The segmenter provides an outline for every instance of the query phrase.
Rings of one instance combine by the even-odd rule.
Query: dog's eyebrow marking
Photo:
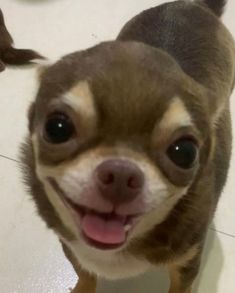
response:
[[[94,98],[92,92],[88,83],[89,82],[85,80],[79,82],[70,90],[62,97],[62,101],[66,104],[70,106],[73,110],[81,115],[86,121],[86,122],[95,123],[96,121],[97,116],[95,107]]]
[[[192,126],[193,124],[192,119],[183,102],[180,98],[177,97],[173,99],[168,108],[164,114],[158,126],[161,130],[171,130],[182,127]]]

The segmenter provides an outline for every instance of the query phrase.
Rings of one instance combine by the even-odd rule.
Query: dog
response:
[[[25,65],[29,64],[35,59],[43,59],[45,58],[33,50],[25,49],[17,49],[13,47],[13,40],[11,36],[6,27],[3,14],[0,8],[0,72],[4,71],[6,64],[9,65]]]
[[[235,47],[233,38],[220,20],[225,4],[224,0],[176,1],[163,4],[145,11],[135,17],[124,26],[116,40],[99,44],[94,47],[67,55],[54,64],[40,69],[40,86],[36,97],[29,110],[29,134],[22,147],[22,163],[25,180],[40,215],[47,224],[58,236],[66,255],[73,265],[80,279],[72,293],[95,293],[98,278],[117,279],[131,277],[142,273],[154,266],[163,265],[167,267],[171,282],[169,293],[190,293],[199,270],[201,257],[209,224],[212,219],[227,176],[231,152],[231,128],[229,98],[233,89],[235,77]]]

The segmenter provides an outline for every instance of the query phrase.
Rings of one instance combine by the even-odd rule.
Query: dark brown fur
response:
[[[199,270],[200,258],[208,226],[212,218],[227,175],[231,150],[231,127],[229,109],[229,98],[234,84],[235,70],[234,60],[235,52],[233,39],[215,15],[202,5],[178,1],[162,5],[144,12],[133,19],[122,30],[117,41],[104,43],[85,51],[74,53],[65,57],[47,70],[42,76],[41,86],[30,116],[30,129],[32,133],[38,130],[47,113],[48,101],[65,93],[81,80],[88,80],[95,98],[96,108],[99,118],[96,134],[84,143],[64,152],[53,153],[40,141],[39,159],[49,165],[55,165],[69,160],[98,145],[111,146],[116,142],[121,142],[138,151],[146,154],[154,163],[159,164],[155,151],[149,140],[154,126],[161,118],[173,96],[180,96],[193,118],[202,141],[200,165],[195,174],[191,175],[194,179],[187,194],[181,199],[169,215],[167,219],[142,238],[132,242],[126,252],[145,259],[154,264],[169,263],[182,258],[191,247],[198,246],[198,253],[186,264],[179,265],[176,269],[180,277],[180,287],[169,291],[175,293],[190,292],[191,285]],[[31,192],[41,215],[50,227],[60,232],[66,237],[73,237],[58,218],[45,193],[35,173],[35,164],[30,139],[24,147],[24,167],[27,177],[27,183],[31,188]],[[211,1],[207,1],[208,6],[218,15],[222,12],[223,0],[213,6]],[[165,174],[171,182],[176,183],[169,172],[166,168]],[[223,104],[222,111],[216,114]],[[180,186],[186,182],[178,181]]]
[[[0,10],[0,71],[3,71],[5,67],[5,64],[10,65],[21,65],[30,64],[33,59],[42,59],[43,57],[36,52],[32,50],[26,49],[17,49],[13,47],[13,40],[5,25],[5,23],[2,11]]]
[[[227,0],[197,0],[198,3],[202,5],[204,5],[213,11],[217,16],[221,16],[224,10],[224,8],[227,2]]]

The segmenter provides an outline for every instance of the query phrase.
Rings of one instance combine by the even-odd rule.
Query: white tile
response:
[[[201,270],[198,284],[195,287],[194,293],[224,293],[235,292],[235,238],[231,237],[212,231],[209,231],[208,237]]]
[[[22,46],[32,46],[38,49],[48,57],[55,57],[93,45],[101,40],[114,39],[117,35],[121,28],[131,17],[145,9],[164,2],[165,1],[147,0],[142,1],[122,0],[118,1],[108,0],[104,0],[97,2],[90,0],[69,0],[39,1],[21,0],[15,1],[1,0],[1,7],[4,12],[7,22],[7,26],[14,36],[16,44]]]
[[[0,74],[0,90],[1,88],[0,99],[1,118],[0,127],[0,154],[7,156],[11,158],[18,159],[19,145],[27,131],[27,110],[29,106],[30,102],[34,98],[36,91],[37,85],[36,78],[35,69],[32,68],[28,69],[8,69]]]
[[[11,233],[12,230],[14,230],[16,221],[15,220],[23,204],[26,195],[22,188],[20,193],[19,188],[20,183],[19,174],[17,170],[17,166],[15,162],[8,160],[4,159],[0,157],[0,179],[1,193],[0,216],[0,223],[4,223],[4,225],[0,225],[0,247],[2,244],[2,239],[7,242],[8,237]]]

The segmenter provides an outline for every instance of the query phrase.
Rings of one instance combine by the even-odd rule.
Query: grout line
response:
[[[19,163],[19,161],[15,159],[2,155],[0,155],[0,157],[6,159]]]
[[[211,227],[209,229],[211,230],[219,233],[227,236],[233,238],[235,238],[235,235],[224,232],[221,231]]]

